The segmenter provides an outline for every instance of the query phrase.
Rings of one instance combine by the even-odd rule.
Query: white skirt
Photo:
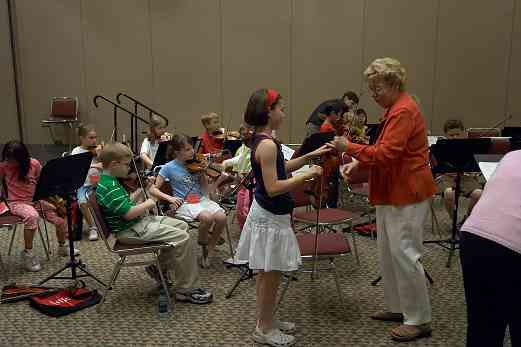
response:
[[[250,268],[255,270],[272,271],[297,271],[302,262],[298,243],[291,225],[291,219],[289,214],[283,215],[274,214],[264,209],[254,200],[249,212],[242,232],[237,250],[237,261],[247,261]]]
[[[204,196],[202,196],[199,203],[183,203],[176,211],[176,215],[177,215],[185,219],[190,219],[195,220],[202,211],[205,211],[213,214],[217,212],[224,212],[224,209],[219,206],[216,202]]]

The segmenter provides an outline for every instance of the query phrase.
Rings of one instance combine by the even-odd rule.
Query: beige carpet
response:
[[[250,336],[255,324],[255,289],[253,281],[242,283],[232,298],[226,299],[225,294],[240,273],[235,269],[228,270],[221,264],[215,264],[209,269],[201,271],[201,285],[214,290],[215,300],[211,305],[199,306],[181,303],[176,304],[169,318],[163,321],[158,318],[158,291],[141,268],[123,269],[100,314],[93,307],[62,318],[50,318],[35,311],[25,302],[2,305],[0,319],[0,346],[27,346],[32,345],[55,346],[154,346],[159,345],[182,346],[253,346]],[[297,346],[394,346],[387,332],[394,324],[372,321],[367,316],[383,307],[382,285],[371,286],[370,282],[378,276],[375,240],[360,236],[358,240],[361,263],[358,267],[352,255],[338,260],[342,292],[345,299],[345,307],[341,306],[332,276],[327,273],[312,281],[308,275],[302,275],[297,282],[292,283],[285,300],[279,311],[280,317],[298,323]],[[445,267],[448,253],[436,245],[428,245],[422,262],[435,281],[430,290],[433,312],[433,337],[406,344],[410,346],[464,346],[466,325],[465,303],[458,253],[450,268]],[[26,283],[40,279],[64,264],[65,260],[53,254],[50,262],[45,261],[39,240],[35,239],[35,250],[42,260],[43,270],[35,275],[22,271],[18,254],[22,248],[22,234],[20,229],[15,242],[15,255],[6,256],[10,234],[2,230],[0,248],[11,282]],[[91,242],[84,240],[79,243],[82,259],[93,273],[107,281],[113,265],[113,258],[108,254],[102,241]],[[425,239],[439,238],[438,231],[432,232],[429,219],[426,223]],[[436,208],[444,230],[448,230],[448,221],[437,202]],[[360,207],[359,202],[349,200],[351,208]],[[50,240],[54,250],[56,245],[53,231]],[[226,258],[226,247],[222,247],[222,256]],[[96,286],[93,281],[88,281],[89,285]],[[237,225],[232,227],[237,234]]]

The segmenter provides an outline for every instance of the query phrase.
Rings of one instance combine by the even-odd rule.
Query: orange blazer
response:
[[[346,152],[359,160],[362,166],[368,166],[370,170],[369,177],[369,194],[370,202],[374,205],[390,205],[401,206],[421,202],[435,194],[436,186],[429,164],[426,124],[417,105],[407,93],[403,92],[393,106],[387,110],[380,124],[380,133],[375,145],[366,145],[349,143]]]

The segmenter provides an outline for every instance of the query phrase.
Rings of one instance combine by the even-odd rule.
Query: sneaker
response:
[[[91,226],[89,230],[89,240],[92,241],[96,241],[98,238],[98,234],[96,226]]]
[[[36,255],[35,255],[31,252],[27,252],[26,250],[22,250],[21,255],[23,266],[25,270],[32,272],[37,272],[41,270],[41,266],[38,259]]]
[[[162,285],[161,278],[159,274],[159,270],[158,270],[156,265],[152,264],[145,267],[145,271],[149,277],[156,281],[157,284],[161,287]],[[171,281],[169,277],[168,272],[163,272],[163,276],[164,276],[167,287],[171,287],[173,286],[173,282]]]
[[[65,245],[58,245],[58,252],[57,252],[59,256],[65,257],[69,256],[69,245],[67,244],[63,244]],[[79,250],[75,248],[74,249],[74,255],[77,256],[80,254]]]
[[[281,321],[275,320],[273,325],[283,332],[287,333],[291,333],[295,331],[296,329],[296,324],[292,322],[285,321]]]
[[[263,344],[276,347],[283,347],[295,345],[296,341],[294,336],[283,333],[278,329],[272,329],[265,333],[263,332],[257,327],[254,332],[252,337],[255,342],[259,344]]]
[[[210,304],[213,300],[213,294],[209,291],[205,289],[201,288],[195,288],[186,292],[182,291],[176,291],[176,300],[182,302],[187,302],[195,304]]]

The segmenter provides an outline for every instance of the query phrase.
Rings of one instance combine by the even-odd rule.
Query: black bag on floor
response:
[[[100,302],[102,296],[95,289],[91,290],[87,288],[75,288],[73,289],[63,289],[53,293],[38,295],[31,297],[30,302],[31,306],[41,312],[49,316],[56,317],[60,317],[92,306]]]

